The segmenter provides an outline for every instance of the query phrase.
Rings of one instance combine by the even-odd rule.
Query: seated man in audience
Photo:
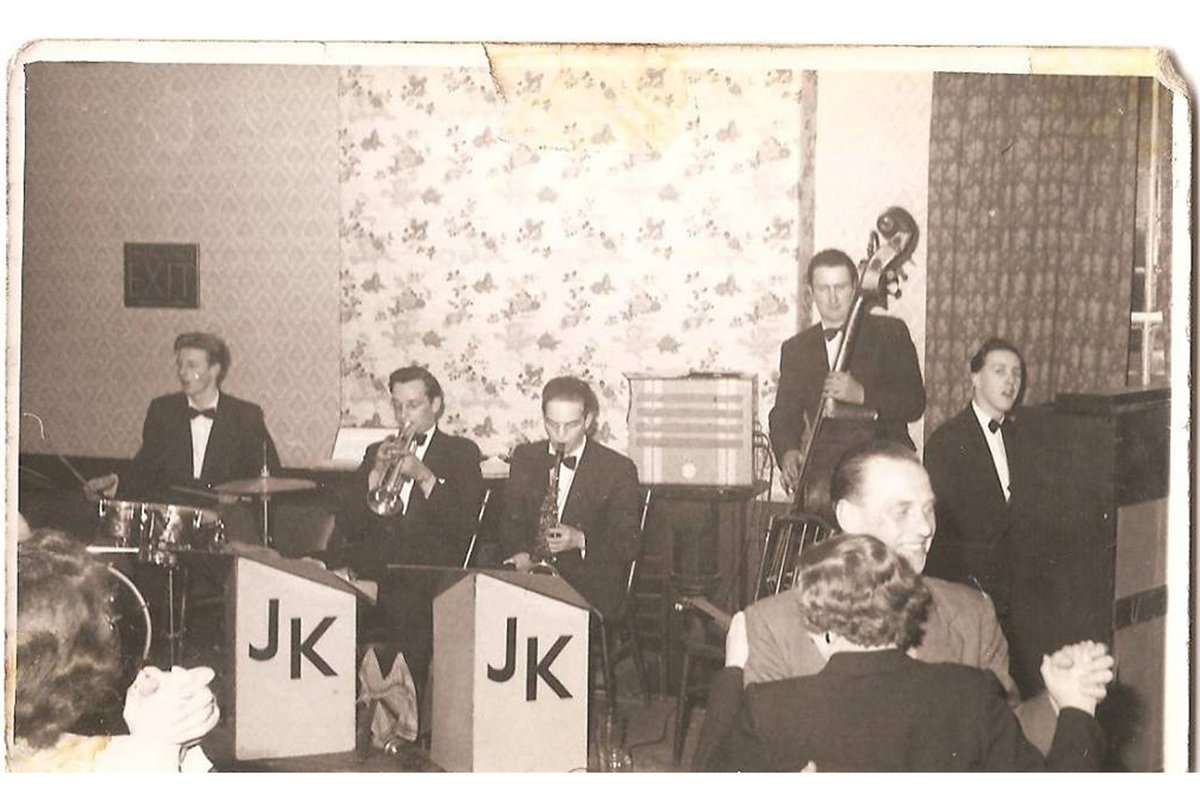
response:
[[[1002,687],[990,671],[952,663],[928,663],[905,654],[920,643],[932,597],[926,584],[899,553],[867,535],[839,535],[807,549],[799,560],[796,594],[810,640],[827,665],[817,674],[748,685],[734,752],[736,770],[892,771],[1024,771],[1029,770],[1096,771],[1103,755],[1103,734],[1093,715],[1112,678],[1113,661],[1102,645],[1084,642],[1043,658],[1041,669],[1057,720],[1053,743],[1045,758],[1028,742],[1003,697]],[[730,648],[730,663],[744,662],[749,650]]]
[[[506,507],[501,530],[502,551],[520,572],[532,569],[541,544],[552,555],[554,569],[604,616],[611,616],[621,605],[629,563],[636,556],[639,537],[639,506],[637,468],[630,459],[602,445],[593,439],[599,407],[596,395],[585,381],[572,377],[558,377],[547,383],[542,392],[542,409],[548,440],[518,446],[513,454],[505,497]],[[550,489],[559,449],[563,457],[557,473],[557,492]]]
[[[187,489],[204,489],[221,483],[258,476],[264,465],[272,474],[279,470],[279,459],[260,406],[222,392],[220,387],[230,369],[231,355],[226,342],[216,335],[196,332],[178,335],[174,345],[176,371],[182,392],[157,397],[150,404],[143,427],[141,445],[123,481],[116,472],[88,481],[84,491],[92,500],[100,496],[159,501],[180,503]]]
[[[445,409],[444,392],[438,380],[425,368],[410,366],[397,369],[389,376],[389,391],[401,435],[371,445],[341,496],[338,525],[349,544],[326,552],[322,559],[329,569],[348,568],[354,574],[380,583],[379,598],[387,625],[394,632],[418,687],[423,685],[432,647],[432,589],[437,583],[428,576],[403,571],[388,573],[388,565],[461,566],[476,524],[484,489],[480,466],[480,452],[474,441],[442,432],[437,424]],[[371,494],[388,491],[395,506],[391,513],[379,514],[369,508]]]
[[[847,452],[834,470],[831,488],[839,527],[844,531],[872,535],[904,557],[915,571],[922,572],[935,529],[934,498],[928,476],[913,452],[897,442],[878,440]],[[729,633],[744,637],[749,650],[744,672],[728,667],[717,676],[710,694],[708,710],[694,764],[699,769],[720,768],[743,684],[814,674],[826,664],[804,626],[799,592],[792,590],[759,601],[734,617]],[[953,662],[991,671],[1001,683],[1027,737],[1043,752],[1049,751],[1054,725],[1054,713],[1044,692],[1022,703],[1009,671],[1008,646],[988,596],[975,589],[926,576],[925,582],[932,596],[922,641],[913,651],[917,659],[929,662]]]
[[[15,678],[13,717],[15,744],[9,748],[8,767],[15,771],[204,771],[211,767],[199,748],[189,747],[215,727],[220,715],[208,684],[214,675],[212,669],[143,669],[126,693],[123,715],[130,734],[123,736],[80,736],[70,731],[87,714],[117,694],[122,664],[109,594],[113,583],[104,565],[88,554],[83,544],[59,532],[43,528],[20,541],[17,546],[17,596]]]

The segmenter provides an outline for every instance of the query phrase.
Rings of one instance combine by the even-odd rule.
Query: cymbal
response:
[[[317,488],[317,484],[310,480],[273,477],[256,477],[248,479],[229,482],[214,486],[214,490],[221,493],[254,496],[267,496],[281,493],[308,490]]]

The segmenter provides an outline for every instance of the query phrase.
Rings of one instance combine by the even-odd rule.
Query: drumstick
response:
[[[86,487],[88,482],[72,464],[60,453],[55,448],[50,447],[52,452],[68,469],[74,476],[80,484]],[[40,436],[43,442],[49,445],[49,443],[46,439],[42,420],[37,414],[30,412],[26,412],[21,414],[32,418],[38,423]]]

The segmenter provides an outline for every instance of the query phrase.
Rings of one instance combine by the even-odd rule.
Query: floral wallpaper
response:
[[[507,455],[515,444],[543,437],[539,408],[540,389],[553,376],[575,373],[591,381],[601,400],[598,438],[622,451],[626,447],[627,374],[726,370],[759,375],[761,424],[774,398],[780,345],[809,315],[798,307],[798,265],[811,253],[812,203],[801,178],[811,173],[813,73],[745,67],[729,70],[665,66],[616,76],[567,67],[521,73],[503,85],[482,68],[347,67],[340,74],[341,418],[346,427],[394,423],[385,383],[390,371],[409,362],[428,366],[447,390],[444,429],[474,438],[486,455]],[[657,123],[649,129],[629,124],[631,114]]]

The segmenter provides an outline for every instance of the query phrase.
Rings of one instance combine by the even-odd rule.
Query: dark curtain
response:
[[[981,341],[991,335],[1006,336],[1021,348],[1027,361],[1025,404],[1051,401],[1057,392],[1124,387],[1129,343],[1130,283],[1133,259],[1139,93],[1136,79],[1115,77],[938,74],[934,77],[930,152],[926,345],[927,435],[965,405],[971,396],[967,360]]]

